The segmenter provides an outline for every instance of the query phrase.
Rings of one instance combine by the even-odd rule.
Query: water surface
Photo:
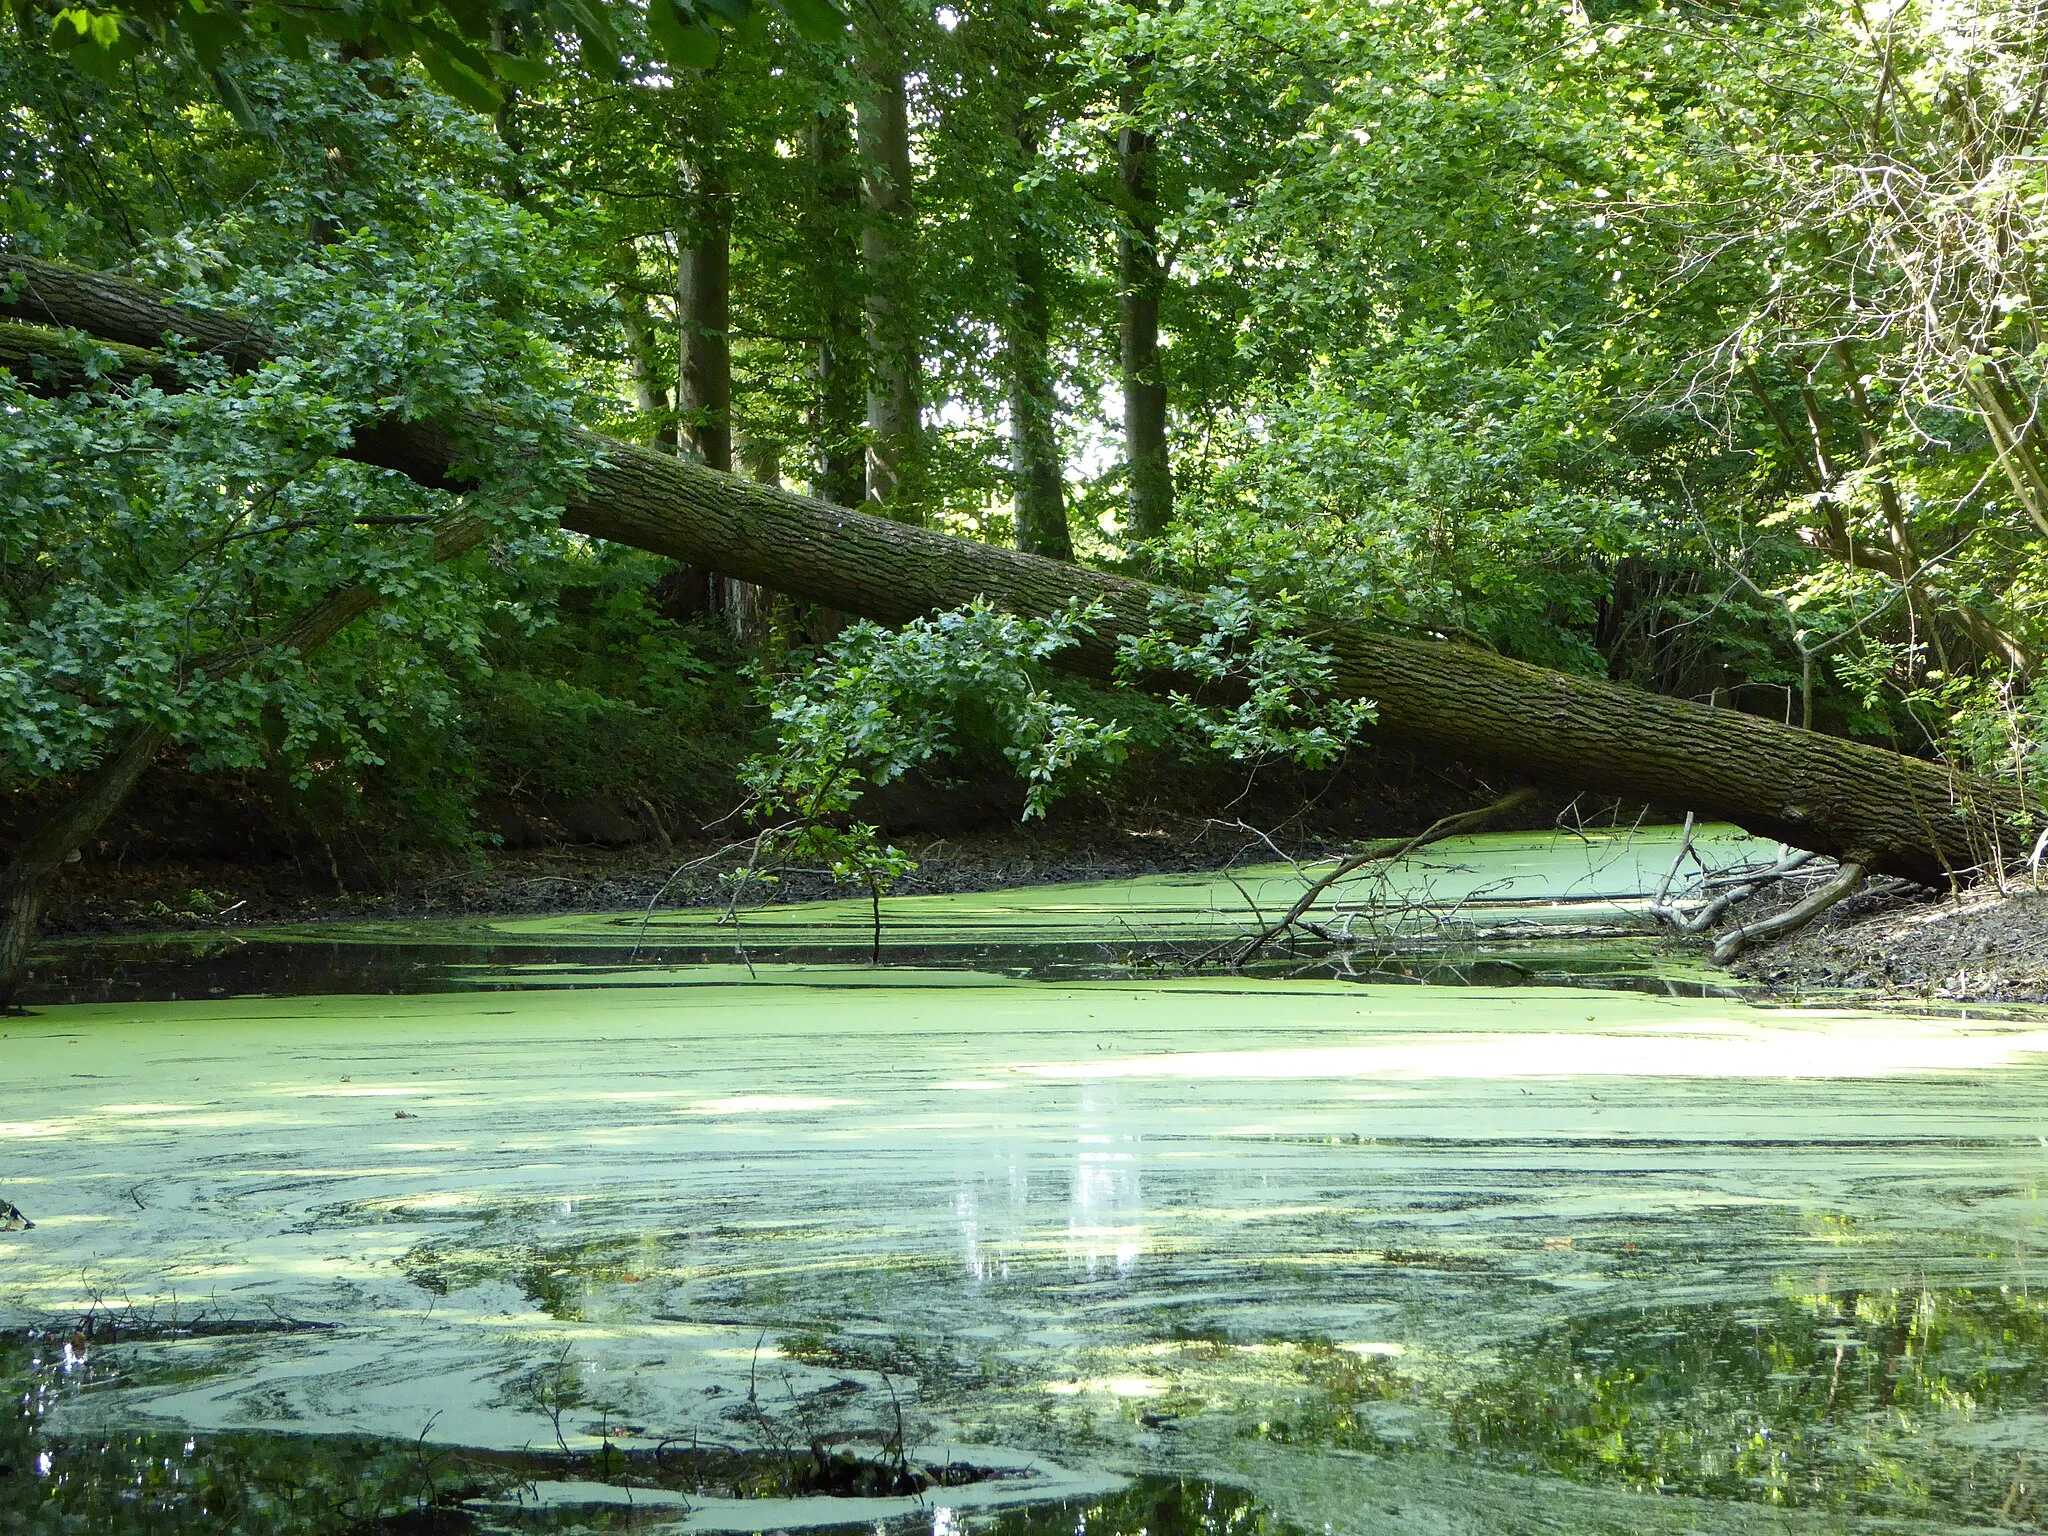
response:
[[[0,1238],[0,1327],[32,1330],[0,1362],[27,1394],[0,1505],[137,1486],[174,1511],[199,1483],[396,1490],[350,1517],[464,1518],[493,1528],[754,1530],[835,1523],[932,1531],[1733,1532],[2032,1528],[2048,1426],[2048,1313],[2035,1274],[2048,1146],[2048,1020],[1811,1008],[1553,986],[1421,986],[1284,976],[777,961],[750,951],[747,964],[485,961],[485,985],[419,992],[56,1005],[0,1024],[0,1186],[38,1225]],[[770,1486],[820,1457],[966,1474],[906,1493]],[[1551,885],[1507,894],[1554,928],[1636,902],[1668,846],[1570,906]],[[1082,900],[940,898],[1104,944],[1103,890]],[[571,937],[631,953],[631,918],[522,921],[522,937]],[[1220,900],[1170,902],[1152,885],[1122,903],[1228,936]],[[655,1462],[687,1452],[741,1457],[751,1490],[698,1462],[658,1483]],[[829,951],[845,908],[772,917]],[[1439,851],[1473,888],[1491,883],[1481,847]],[[1465,940],[1513,961],[1518,940]]]

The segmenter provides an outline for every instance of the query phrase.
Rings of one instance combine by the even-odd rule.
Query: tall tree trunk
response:
[[[682,349],[679,374],[678,415],[684,445],[709,467],[729,473],[732,467],[730,307],[731,198],[724,171],[711,150],[685,171],[685,218],[678,270],[678,323]]]
[[[923,520],[921,368],[911,275],[914,229],[907,97],[901,60],[893,46],[871,39],[861,62],[863,88],[856,115],[857,142],[862,161],[864,213],[860,244],[867,287],[865,301],[868,360],[866,500],[895,520],[917,524]]]
[[[822,499],[841,505],[859,505],[865,497],[865,452],[862,442],[865,407],[865,359],[857,278],[860,176],[853,152],[852,128],[844,108],[835,106],[816,115],[809,129],[809,149],[816,181],[816,197],[806,216],[813,279],[820,299],[820,335],[815,348],[816,384],[813,419],[818,455],[812,489]]]
[[[493,117],[497,135],[506,153],[500,175],[500,191],[506,202],[523,203],[528,191],[521,174],[520,163],[526,147],[517,114],[521,92],[500,79],[501,102]],[[494,52],[517,53],[522,45],[517,20],[501,11],[493,14],[490,24],[491,46]]]
[[[659,447],[668,446],[673,421],[665,374],[655,339],[653,320],[649,312],[646,295],[632,284],[633,273],[622,276],[619,297],[621,333],[625,343],[635,411],[639,421],[635,437]]]
[[[1460,645],[1330,622],[1311,637],[1329,649],[1335,693],[1376,701],[1379,736],[1469,762],[1502,764],[1522,778],[1693,809],[1804,848],[1929,882],[1996,857],[2024,860],[2036,819],[2011,793],[1899,754],[1750,716],[1538,667]],[[1109,676],[1125,639],[1156,627],[1168,590],[1093,569],[1045,560],[851,511],[582,432],[593,466],[562,515],[564,528],[732,573],[795,596],[894,623],[982,598],[1014,614],[1047,615],[1074,601],[1100,603],[1102,618],[1059,661],[1088,675]],[[41,327],[67,326],[133,349],[156,346],[173,333],[241,368],[262,363],[272,346],[253,321],[173,304],[129,281],[0,252],[0,312],[32,323],[0,327],[0,363],[40,387],[69,388],[84,372],[64,335]],[[351,456],[446,486],[462,444],[492,441],[492,417],[471,412],[435,422],[387,421],[359,434]],[[120,370],[175,380],[172,364],[130,351]],[[1186,688],[1184,677],[1145,677],[1143,686]]]
[[[679,450],[720,472],[732,469],[730,298],[731,197],[715,146],[706,145],[683,170],[682,220],[678,235],[677,309],[679,346],[677,393],[677,437]],[[739,637],[753,608],[750,594],[738,591],[743,584],[714,569],[690,563],[675,574],[685,608],[701,593],[704,609],[724,616],[728,630]]]
[[[778,606],[787,607],[786,601],[768,589],[737,578],[721,577],[718,601],[729,633],[739,644],[753,649],[770,637]],[[770,436],[736,435],[734,453],[745,475],[757,483],[779,489],[782,484],[782,444]]]
[[[1158,209],[1155,179],[1156,145],[1152,133],[1128,124],[1118,133],[1117,158],[1125,224],[1119,237],[1120,370],[1123,398],[1130,532],[1138,539],[1162,536],[1171,522],[1174,495],[1167,432],[1167,389],[1160,358],[1159,317],[1165,274],[1158,247]],[[1124,89],[1122,108],[1127,115],[1136,112],[1142,101],[1137,67]]]
[[[52,877],[121,806],[167,742],[169,737],[156,725],[137,723],[124,730],[61,806],[41,822],[0,873],[0,1015],[12,1011]],[[376,587],[361,584],[335,590],[263,642],[236,656],[200,662],[199,670],[221,675],[263,653],[288,649],[309,656],[383,599]],[[488,534],[487,524],[465,517],[444,527],[436,536],[432,556],[437,562],[455,558],[480,544]]]
[[[1019,206],[1012,238],[1013,274],[1016,287],[1007,336],[1010,423],[1015,494],[1017,548],[1026,553],[1059,560],[1072,560],[1073,552],[1064,495],[1064,468],[1057,431],[1058,403],[1051,364],[1051,316],[1046,286],[1048,275],[1042,236],[1028,207]],[[1020,154],[1027,162],[1038,154],[1036,136],[1022,128],[1016,133]]]

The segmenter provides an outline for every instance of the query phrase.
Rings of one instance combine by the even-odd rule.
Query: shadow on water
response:
[[[844,899],[603,913],[325,923],[52,944],[33,960],[24,994],[30,1003],[141,1002],[248,995],[379,994],[538,986],[702,984],[706,978],[659,974],[707,966],[864,967],[879,954],[891,968],[943,969],[1041,981],[1138,980],[1217,971],[1308,890],[1306,869],[1274,865],[970,893]],[[1723,977],[1689,969],[1649,931],[1641,907],[1670,867],[1675,828],[1600,835],[1482,834],[1444,842],[1427,856],[1317,895],[1306,924],[1265,945],[1245,973],[1265,980],[1292,977],[1451,986],[1580,986],[1682,997],[1733,997]],[[1717,869],[1760,857],[1766,846],[1724,827],[1694,846]]]
[[[616,985],[685,986],[708,984],[690,968],[733,966],[740,958],[731,945],[652,945],[630,956],[615,945],[345,942],[182,935],[120,942],[98,941],[53,945],[31,963],[22,993],[26,1004],[135,1003],[247,996],[384,995]],[[1384,952],[1336,951],[1321,945],[1249,964],[1241,974],[1259,979],[1349,980],[1362,983],[1485,987],[1566,986],[1674,997],[1741,997],[1754,989],[1678,973],[1641,936],[1622,936],[1602,942],[1533,941]],[[917,944],[889,945],[882,970],[956,970],[1011,979],[1057,982],[1160,979],[1188,973],[1178,956],[1100,944]],[[764,968],[800,966],[838,972],[869,967],[866,945],[779,943],[747,947],[743,960]]]

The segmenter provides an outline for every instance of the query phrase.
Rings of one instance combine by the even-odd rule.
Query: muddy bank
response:
[[[1731,970],[1787,994],[1847,988],[1904,998],[1983,1002],[2048,1002],[2048,892],[2023,891],[2006,894],[1987,888],[1959,894],[1927,892],[1898,896],[1853,898],[1799,933],[1738,958]]]

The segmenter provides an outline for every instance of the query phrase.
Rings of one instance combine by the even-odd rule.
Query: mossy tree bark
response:
[[[1465,762],[1503,765],[1525,780],[1646,800],[1733,821],[1760,835],[1931,883],[1993,857],[2023,858],[2033,838],[2017,804],[1926,761],[1750,716],[1546,669],[1448,642],[1382,633],[1339,622],[1321,630],[1341,692],[1378,702],[1377,735]],[[796,597],[895,623],[982,597],[1019,615],[1046,615],[1075,600],[1100,603],[1106,617],[1062,661],[1095,677],[1113,671],[1122,637],[1152,628],[1161,587],[1003,549],[852,511],[591,434],[584,445],[601,460],[563,514],[564,527],[741,576]],[[0,311],[27,321],[76,327],[112,342],[147,348],[173,332],[244,367],[262,363],[270,348],[252,322],[168,305],[137,284],[0,254],[0,276],[13,282]],[[355,457],[446,486],[456,446],[483,425],[473,418],[421,423],[386,421],[358,435]],[[21,326],[0,328],[0,363],[63,354],[62,337]]]

